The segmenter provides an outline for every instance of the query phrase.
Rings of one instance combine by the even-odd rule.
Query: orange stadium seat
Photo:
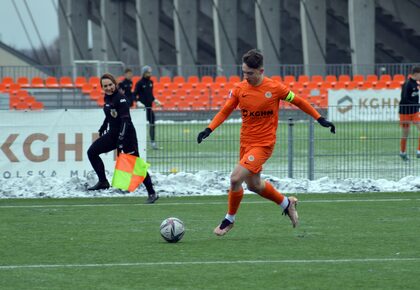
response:
[[[44,104],[41,102],[35,102],[37,101],[30,103],[29,106],[31,110],[40,110],[44,109]]]
[[[286,75],[285,77],[284,75],[283,82],[286,84],[290,84],[290,83],[294,84],[296,81],[295,76],[291,75]]]
[[[377,89],[383,89],[387,88],[387,82],[383,81],[379,81],[375,83],[374,84],[374,88]]]
[[[362,75],[354,75],[353,78],[353,82],[357,82],[359,86],[362,85],[365,80],[364,81],[364,76]]]
[[[11,84],[8,90],[10,94],[17,94],[17,92],[21,90],[21,88],[20,84],[14,83],[12,84]]]
[[[338,82],[341,83],[345,84],[346,87],[351,81],[351,79],[349,75],[340,75],[338,79]]]
[[[271,79],[279,82],[283,82],[282,77],[279,75],[274,75],[270,77]]]
[[[182,76],[174,76],[173,81],[173,83],[185,83],[185,78]]]
[[[404,75],[400,74],[397,74],[393,76],[393,81],[397,81],[398,82],[402,85],[405,82],[406,78]]]
[[[226,76],[216,76],[215,81],[213,82],[218,83],[227,83],[227,79]]]
[[[2,82],[5,86],[6,88],[10,87],[10,85],[14,83],[14,81],[12,77],[6,76],[7,77],[3,77]]]
[[[309,76],[305,75],[300,75],[298,78],[298,83],[303,84],[301,85],[306,86],[308,85],[310,81]]]
[[[81,89],[82,93],[86,94],[90,94],[93,90],[93,86],[89,83],[85,83],[85,85],[84,83]]]
[[[17,79],[17,83],[22,87],[20,88],[28,88],[30,85],[29,81],[27,77],[20,77]]]
[[[199,76],[189,76],[187,80],[188,83],[193,83],[191,84],[197,83],[201,82],[200,81],[198,77]]]
[[[89,84],[93,86],[91,87],[94,88],[94,89],[100,87],[100,78],[96,76],[93,76],[89,78]]]
[[[241,80],[240,76],[234,75],[233,75],[229,77],[229,83],[234,83],[241,82]]]
[[[92,90],[90,93],[90,97],[91,99],[96,101],[101,98],[103,97],[103,93],[101,91],[97,90]]]
[[[28,97],[29,95],[28,91],[24,90],[20,90],[14,95],[21,101],[22,101]]]
[[[29,109],[29,105],[25,102],[20,102],[16,104],[15,109],[18,110],[25,110]]]
[[[161,76],[159,80],[159,83],[165,84],[166,83],[171,83],[171,77],[169,76]]]
[[[369,81],[365,81],[360,87],[359,85],[359,89],[364,89],[362,90],[367,89],[372,89],[374,87],[373,83]]]
[[[58,84],[57,78],[53,77],[47,77],[45,81],[45,86],[48,88],[58,88],[59,86],[59,82]]]
[[[208,84],[213,83],[213,77],[211,76],[204,76],[201,78],[201,82],[204,83]]]
[[[331,83],[334,86],[337,82],[337,77],[334,75],[327,75],[325,78],[325,82]]]
[[[60,87],[65,88],[73,88],[74,86],[72,80],[69,76],[64,76],[62,77],[61,77],[59,81]]]
[[[82,88],[83,85],[87,83],[88,83],[86,78],[81,76],[80,76],[76,77],[76,78],[74,82],[75,87],[80,88]]]
[[[311,82],[313,83],[317,83],[318,86],[321,86],[324,81],[323,76],[319,75],[313,75],[311,78]]]
[[[31,81],[31,85],[30,86],[34,88],[44,88],[45,86],[43,79],[40,77],[33,77]]]
[[[395,81],[395,80],[391,82],[388,86],[388,88],[393,89],[400,89],[402,85],[400,81]]]
[[[151,78],[150,78],[153,83],[157,83],[158,81],[157,77],[155,76],[151,76]]]
[[[379,81],[386,82],[384,83],[390,84],[392,82],[392,78],[391,75],[387,74],[383,74],[385,75],[381,75],[379,79]]]
[[[141,77],[139,76],[134,76],[132,77],[133,87],[133,91],[135,87],[135,86],[140,79],[141,81]]]
[[[369,82],[371,82],[374,86],[378,80],[378,79],[377,75],[369,75],[366,77],[366,81]]]

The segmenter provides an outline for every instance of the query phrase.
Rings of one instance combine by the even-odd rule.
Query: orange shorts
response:
[[[253,173],[258,173],[262,171],[263,165],[271,156],[274,148],[274,146],[255,147],[253,146],[240,146],[240,160],[239,164],[249,170]]]
[[[410,114],[401,114],[399,115],[400,121],[400,126],[403,127],[409,127],[410,123],[420,123],[420,112],[416,112],[418,113]]]

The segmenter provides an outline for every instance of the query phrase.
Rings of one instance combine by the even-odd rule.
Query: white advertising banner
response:
[[[25,177],[36,175],[47,177],[55,176],[60,177],[86,176],[87,172],[93,170],[87,156],[87,149],[98,136],[98,130],[104,119],[104,112],[98,109],[84,110],[70,110],[20,111],[0,111],[0,179],[7,179],[13,177]],[[130,110],[132,120],[137,132],[140,156],[146,159],[146,114],[144,109]],[[100,155],[104,162],[106,170],[113,171],[114,165],[115,152]]]
[[[367,90],[328,90],[328,118],[332,121],[395,121],[399,120],[398,112],[401,89],[390,89],[376,90],[371,89]]]

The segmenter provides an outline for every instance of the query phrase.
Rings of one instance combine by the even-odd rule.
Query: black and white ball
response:
[[[171,243],[175,243],[181,240],[185,232],[184,224],[180,219],[172,217],[166,219],[161,223],[160,230],[161,235],[167,242]]]

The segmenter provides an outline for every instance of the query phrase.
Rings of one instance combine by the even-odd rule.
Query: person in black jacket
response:
[[[99,180],[96,184],[87,190],[95,190],[108,189],[110,186],[106,178],[104,164],[99,155],[117,149],[118,151],[137,156],[139,156],[138,144],[137,140],[136,131],[131,120],[129,103],[124,95],[120,93],[117,87],[117,83],[113,75],[109,74],[104,74],[100,80],[102,88],[105,93],[104,99],[105,101],[104,107],[105,119],[99,130],[100,137],[91,145],[87,152],[90,161],[95,171],[98,176]],[[153,203],[160,197],[155,193],[149,172],[143,181],[149,196],[146,203]]]
[[[118,87],[121,89],[127,100],[129,100],[130,107],[131,107],[134,101],[134,95],[132,92],[133,84],[132,80],[133,74],[131,69],[127,68],[124,72],[125,79],[119,83]]]
[[[420,71],[420,67],[413,67],[412,74],[402,86],[401,91],[401,99],[399,109],[400,125],[402,129],[402,137],[400,141],[400,157],[404,160],[409,160],[406,152],[406,147],[407,139],[409,135],[410,125],[412,123],[416,125],[420,134],[420,112],[419,93]],[[417,158],[420,158],[420,136],[419,136],[417,152]]]
[[[142,69],[142,78],[136,83],[135,88],[134,94],[137,99],[137,107],[145,107],[146,111],[147,119],[149,123],[149,131],[151,142],[152,148],[156,150],[159,149],[156,143],[155,138],[155,115],[153,111],[153,104],[156,104],[157,106],[161,106],[161,103],[154,97],[153,92],[153,82],[151,79],[152,71],[151,67],[146,65]]]

